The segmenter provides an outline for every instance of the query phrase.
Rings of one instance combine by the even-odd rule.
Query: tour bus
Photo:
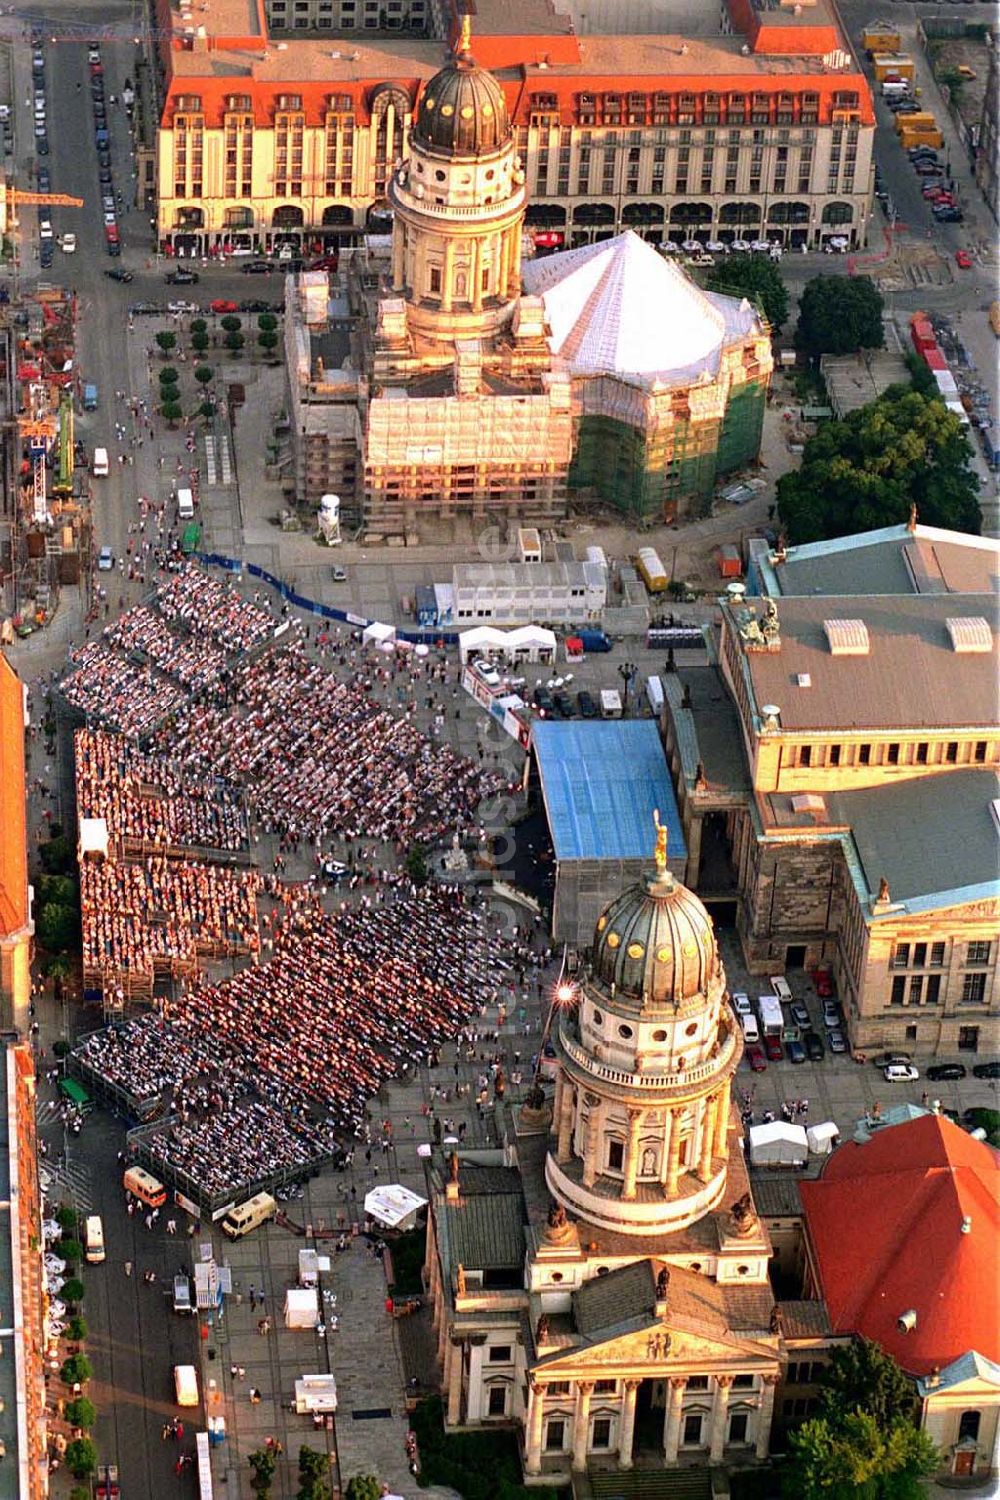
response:
[[[651,547],[642,547],[635,556],[635,565],[649,593],[663,593],[668,587],[668,576],[658,553]]]
[[[85,1258],[88,1263],[97,1264],[102,1263],[105,1259],[105,1252],[103,1226],[101,1218],[96,1215],[86,1217],[85,1226]]]
[[[94,477],[107,477],[109,473],[109,461],[107,448],[102,447],[95,447],[93,455],[92,470]]]
[[[187,521],[194,517],[194,502],[192,489],[186,487],[179,487],[176,493],[179,519]]]
[[[277,1203],[271,1195],[265,1192],[260,1192],[244,1203],[231,1209],[222,1220],[222,1230],[232,1239],[240,1238],[274,1217],[277,1209]]]
[[[161,1207],[167,1201],[167,1193],[163,1184],[143,1168],[136,1166],[127,1169],[124,1174],[123,1185],[126,1191],[153,1208]]]
[[[174,1376],[176,1404],[182,1407],[197,1407],[199,1403],[199,1391],[196,1368],[192,1365],[175,1365],[174,1370]]]

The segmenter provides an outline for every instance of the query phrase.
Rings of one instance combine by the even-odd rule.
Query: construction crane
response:
[[[85,203],[82,198],[60,193],[42,193],[7,187],[6,192],[8,203],[13,205],[20,204],[29,204],[82,207]]]

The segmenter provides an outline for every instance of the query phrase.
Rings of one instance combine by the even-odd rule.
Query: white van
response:
[[[240,1238],[274,1217],[277,1210],[277,1203],[271,1195],[265,1192],[260,1192],[244,1203],[230,1210],[222,1220],[222,1229],[232,1239]]]
[[[759,1042],[760,1038],[760,1034],[757,1020],[755,1016],[751,1014],[749,1015],[741,1015],[740,1019],[746,1044],[755,1044]]]
[[[109,461],[107,449],[103,447],[95,447],[93,455],[92,470],[94,477],[107,477],[109,473]]]
[[[176,1365],[174,1369],[176,1404],[182,1407],[197,1407],[200,1403],[197,1373],[194,1365]]]
[[[177,490],[176,494],[179,519],[184,520],[194,519],[194,502],[192,489],[183,487]]]
[[[102,1219],[98,1215],[87,1216],[85,1223],[85,1258],[88,1263],[97,1264],[102,1263],[105,1259],[105,1251]]]

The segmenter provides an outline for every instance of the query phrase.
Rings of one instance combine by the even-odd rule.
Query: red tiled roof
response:
[[[28,895],[24,758],[24,707],[22,683],[8,661],[0,653],[0,938],[21,930],[28,922]]]
[[[925,1374],[973,1350],[1000,1363],[1000,1296],[997,1267],[1000,1220],[1000,1154],[941,1115],[930,1115],[878,1130],[869,1142],[844,1144],[831,1156],[818,1180],[799,1184],[809,1236],[832,1329],[841,1333],[856,1332],[874,1340],[912,1374]],[[911,1308],[918,1318],[912,1332],[900,1333],[896,1321]]]

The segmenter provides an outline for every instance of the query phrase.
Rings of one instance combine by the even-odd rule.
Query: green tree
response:
[[[297,1500],[330,1500],[331,1493],[329,1481],[329,1460],[326,1454],[303,1446],[299,1452],[298,1468],[299,1486],[297,1493]]]
[[[43,947],[53,952],[64,952],[76,946],[79,937],[80,925],[79,913],[75,908],[54,903],[50,903],[40,908],[36,923],[36,935]]]
[[[94,1443],[88,1438],[81,1438],[70,1441],[65,1452],[65,1462],[68,1469],[76,1478],[82,1479],[93,1473],[96,1467],[97,1455]]]
[[[858,1337],[849,1344],[835,1348],[821,1378],[821,1392],[816,1414],[836,1422],[842,1413],[857,1410],[869,1413],[882,1425],[886,1425],[897,1416],[907,1416],[912,1413],[915,1397],[912,1383],[893,1358],[885,1353],[875,1341]]]
[[[175,347],[177,343],[177,336],[173,331],[166,330],[155,333],[155,341],[161,351],[164,358],[168,357],[170,353]]]
[[[96,1410],[92,1402],[84,1397],[78,1397],[67,1403],[64,1409],[64,1414],[67,1422],[73,1427],[81,1428],[88,1431],[92,1429],[96,1420]]]
[[[776,263],[763,254],[732,254],[717,262],[708,276],[706,284],[710,290],[737,297],[744,297],[759,303],[774,332],[778,332],[787,319],[789,308],[788,292]]]
[[[419,843],[415,843],[408,849],[405,859],[405,869],[411,880],[418,886],[426,884],[429,875],[425,847]]]
[[[161,408],[161,415],[170,427],[174,427],[179,420],[181,420],[183,413],[180,403],[174,400],[167,400],[162,403]]]
[[[165,366],[158,371],[158,378],[161,387],[168,385],[177,384],[179,380],[179,372],[175,366]]]
[[[197,335],[206,334],[208,330],[208,322],[203,318],[197,318],[192,320],[190,326],[190,330],[193,335]]]
[[[60,1296],[67,1304],[77,1304],[82,1301],[85,1294],[84,1284],[79,1278],[71,1277],[63,1282],[60,1289]]]
[[[62,981],[70,977],[72,970],[72,962],[66,955],[60,954],[49,959],[44,966],[44,971],[47,977],[55,981]]]
[[[60,1371],[60,1377],[64,1383],[71,1386],[77,1384],[84,1385],[91,1379],[92,1369],[89,1361],[84,1354],[75,1354],[70,1356],[64,1361]]]
[[[248,1456],[248,1462],[253,1472],[250,1484],[251,1489],[264,1500],[269,1494],[276,1470],[277,1461],[274,1453],[266,1448],[253,1451]]]
[[[920,520],[928,525],[978,534],[981,525],[976,474],[969,467],[970,449],[959,419],[938,399],[930,400],[906,387],[892,387],[878,400],[850,414],[843,422],[827,422],[806,444],[801,468],[780,477],[776,489],[778,514],[791,543],[811,542],[904,523],[915,503]]]
[[[360,1473],[353,1476],[348,1482],[345,1493],[345,1500],[380,1500],[381,1492],[381,1486],[379,1480],[373,1475],[369,1473]]]
[[[79,1263],[82,1257],[82,1246],[76,1238],[65,1237],[58,1242],[59,1248],[58,1252],[61,1258],[66,1262],[68,1267]]]
[[[68,1500],[92,1500],[92,1492],[89,1486],[75,1485],[70,1490],[68,1496]]]
[[[68,874],[75,868],[75,850],[64,834],[50,839],[41,845],[39,851],[40,860],[45,871],[51,874]]]
[[[65,1231],[75,1231],[78,1226],[78,1217],[76,1211],[68,1205],[59,1206],[55,1216],[57,1224]]]
[[[981,1129],[985,1132],[988,1143],[995,1148],[1000,1149],[1000,1111],[984,1107],[973,1107],[963,1119],[963,1123],[971,1130]]]
[[[67,1328],[67,1336],[73,1343],[81,1343],[85,1341],[89,1331],[85,1320],[81,1315],[77,1314],[70,1318]]]
[[[193,333],[191,341],[194,351],[199,354],[202,354],[209,348],[210,340],[208,333],[204,331]]]
[[[242,327],[242,320],[237,316],[233,314],[228,314],[221,319],[221,327],[227,333],[231,333],[238,332]]]
[[[278,336],[276,332],[264,330],[258,334],[258,343],[265,353],[270,353],[276,346],[278,342]]]
[[[278,326],[276,316],[272,313],[261,313],[258,318],[258,329],[262,332],[274,332]]]
[[[68,906],[77,905],[79,901],[78,887],[75,879],[69,876],[43,875],[36,881],[35,892],[39,905],[54,903]]]
[[[940,1466],[940,1455],[929,1437],[900,1415],[885,1427],[871,1413],[856,1411],[846,1413],[838,1422],[825,1417],[812,1418],[789,1435],[790,1457],[783,1475],[783,1490],[790,1500],[919,1500],[924,1491],[920,1481],[932,1475]]]
[[[795,338],[796,347],[810,356],[850,353],[862,348],[881,348],[884,343],[882,318],[883,298],[869,277],[819,276],[807,282],[802,295]]]
[[[240,332],[236,331],[232,331],[226,334],[224,342],[226,347],[235,356],[241,352],[245,341],[245,336]]]
[[[195,379],[201,386],[206,386],[213,380],[215,373],[213,367],[205,365],[200,365],[195,368],[194,375]]]

